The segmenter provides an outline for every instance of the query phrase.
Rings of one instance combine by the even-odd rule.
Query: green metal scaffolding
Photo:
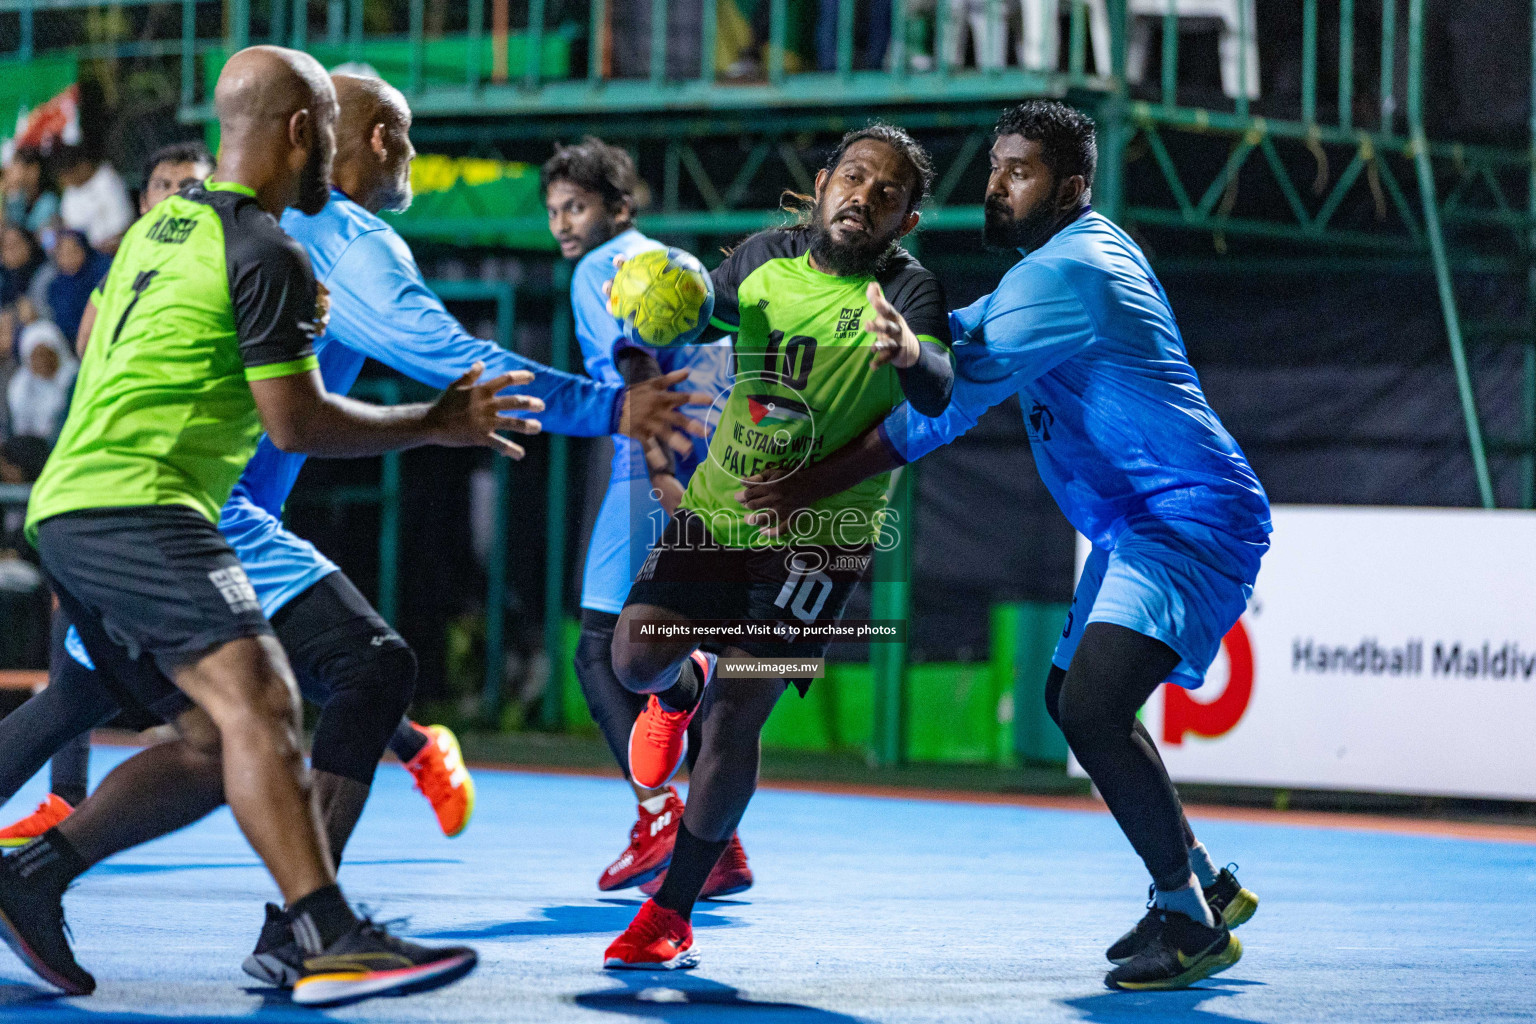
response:
[[[250,42],[276,42],[372,62],[407,95],[416,114],[415,144],[476,149],[595,133],[662,155],[661,208],[640,220],[646,232],[679,240],[733,236],[765,226],[776,216],[752,188],[773,170],[804,191],[813,175],[802,158],[810,140],[830,138],[877,115],[923,132],[961,133],[923,218],[922,232],[975,231],[982,222],[982,206],[956,197],[957,188],[987,148],[999,107],[1031,96],[1062,97],[1093,112],[1102,130],[1095,205],[1123,225],[1210,235],[1218,262],[1230,237],[1275,246],[1274,260],[1242,254],[1256,270],[1281,264],[1367,272],[1387,264],[1423,266],[1433,271],[1480,504],[1492,508],[1497,496],[1489,455],[1519,459],[1518,505],[1536,504],[1536,164],[1536,126],[1522,145],[1487,146],[1428,136],[1424,110],[1425,0],[1381,0],[1378,103],[1366,112],[1356,102],[1359,18],[1354,0],[1338,0],[1335,103],[1320,102],[1319,0],[1301,0],[1299,113],[1255,114],[1245,82],[1221,109],[1181,102],[1177,1],[1162,18],[1161,75],[1155,89],[1140,91],[1127,82],[1127,0],[1108,0],[1110,67],[1089,69],[1089,8],[1079,0],[1064,0],[1065,54],[1053,68],[963,68],[945,48],[949,4],[935,5],[932,66],[915,63],[907,0],[894,0],[891,51],[883,71],[854,67],[855,0],[839,0],[835,68],[793,73],[787,63],[790,23],[788,0],[770,0],[762,78],[724,83],[716,52],[721,23],[714,0],[706,0],[699,24],[682,24],[665,0],[651,0],[651,53],[695,31],[700,55],[696,76],[670,78],[665,60],[653,60],[645,76],[615,81],[607,75],[607,3],[593,0],[584,23],[547,26],[545,0],[516,5],[522,23],[501,34],[487,25],[486,0],[470,0],[462,30],[428,37],[422,0],[409,0],[403,33],[365,33],[363,0],[182,0],[179,36],[90,43],[66,51],[78,59],[160,57],[176,65],[182,117],[193,122],[211,117],[208,85],[225,55]],[[1524,346],[1522,430],[1516,438],[1485,438],[1467,348],[1473,341]],[[561,650],[567,452],[564,440],[552,437],[545,649]],[[1467,322],[1457,307],[1457,272],[1517,274],[1525,280],[1528,310],[1509,322]],[[875,752],[883,762],[899,759],[904,653],[894,649],[873,656],[879,683]],[[62,51],[37,49],[36,19],[96,5],[85,0],[0,0],[0,19],[16,18],[16,47],[0,54],[0,71]],[[487,628],[486,712],[499,700],[500,630]],[[884,584],[876,589],[877,617],[902,618],[909,600],[905,584]],[[541,229],[541,216],[435,225],[479,232]],[[505,585],[505,546],[493,552],[488,608],[497,620]],[[557,304],[554,361],[568,366],[571,338],[569,312]],[[1269,209],[1244,209],[1238,199],[1239,179],[1279,195]],[[726,176],[702,157],[724,144],[743,149]],[[895,504],[910,525],[911,473],[896,485]],[[1373,219],[1344,216],[1367,196],[1376,210]],[[1132,161],[1157,169],[1130,189]],[[1005,5],[995,0],[987,6],[993,30],[1001,28]],[[548,700],[543,722],[558,724],[559,700]],[[899,570],[909,556],[900,548],[886,557]],[[121,8],[143,7],[148,0],[118,0]],[[585,44],[585,66],[569,60]],[[311,17],[326,30],[311,39]]]

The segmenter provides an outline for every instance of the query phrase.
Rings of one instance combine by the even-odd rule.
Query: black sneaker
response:
[[[395,938],[382,926],[365,918],[319,954],[304,958],[301,972],[293,987],[293,1002],[305,1005],[331,1005],[384,994],[399,995],[438,988],[464,977],[477,965],[477,953],[468,947],[429,948]]]
[[[1156,908],[1151,915],[1155,920],[1151,940],[1125,963],[1108,972],[1104,981],[1109,988],[1129,990],[1161,990],[1185,988],[1197,981],[1223,971],[1239,961],[1242,954],[1241,943],[1221,921],[1213,928],[1177,912]]]
[[[1117,965],[1126,963],[1151,942],[1159,927],[1159,922],[1154,904],[1155,892],[1155,885],[1149,885],[1147,905],[1147,912],[1133,928],[1118,939],[1107,949],[1106,956],[1110,962]]]
[[[1236,864],[1228,864],[1219,874],[1212,886],[1203,890],[1205,900],[1213,913],[1220,914],[1228,928],[1235,928],[1251,919],[1259,904],[1259,899],[1254,893],[1243,887],[1235,876]]]
[[[13,865],[14,857],[8,857],[0,867],[0,937],[33,972],[69,995],[88,995],[95,989],[95,978],[76,963],[67,937],[61,897],[44,895],[17,874]]]
[[[267,984],[286,988],[294,986],[302,971],[303,953],[292,933],[288,916],[284,910],[276,905],[269,903],[265,907],[266,917],[255,948],[241,965],[245,973]]]
[[[1214,914],[1219,914],[1229,929],[1234,929],[1251,919],[1260,903],[1258,897],[1240,884],[1235,875],[1237,865],[1231,864],[1222,869],[1212,886],[1202,890],[1206,902]],[[1148,912],[1135,927],[1116,940],[1105,953],[1109,961],[1118,965],[1126,962],[1142,949],[1156,928],[1155,913],[1153,909],[1155,886],[1148,886]]]

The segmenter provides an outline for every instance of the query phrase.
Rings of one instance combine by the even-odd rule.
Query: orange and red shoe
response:
[[[51,792],[34,812],[0,831],[0,848],[20,847],[40,836],[72,814],[73,808],[67,801]]]
[[[697,953],[693,946],[693,933],[690,923],[674,911],[660,906],[652,900],[647,900],[623,934],[611,943],[605,953],[604,967],[610,969],[656,970],[689,969],[698,965]]]
[[[673,711],[664,707],[653,694],[632,728],[628,748],[631,778],[641,787],[655,789],[666,785],[678,771],[686,755],[688,744],[687,729],[699,705],[688,711]],[[702,680],[700,694],[710,681],[715,663],[715,655],[696,650],[690,654]]]
[[[476,798],[474,782],[463,762],[460,746],[452,731],[441,725],[423,727],[413,722],[411,726],[426,737],[426,745],[405,766],[415,780],[415,788],[424,795],[431,804],[443,833],[452,839],[462,833],[472,818]]]
[[[631,829],[629,844],[620,856],[602,872],[598,881],[600,891],[612,891],[646,883],[665,870],[670,861],[685,807],[674,788],[668,786],[663,808],[653,815],[642,806],[638,809],[639,817]]]
[[[699,898],[704,899],[720,898],[741,893],[752,887],[754,878],[738,834],[733,833],[729,842],[706,881]],[[648,896],[653,896],[659,891],[667,872],[663,870],[652,879],[640,886],[641,892]]]

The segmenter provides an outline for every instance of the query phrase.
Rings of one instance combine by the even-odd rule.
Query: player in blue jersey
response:
[[[400,93],[379,80],[337,74],[334,78],[341,109],[330,202],[314,217],[288,209],[281,227],[304,247],[317,278],[330,291],[330,326],[313,345],[328,391],[345,393],[370,357],[430,386],[444,387],[477,361],[485,364],[487,378],[512,370],[535,371],[532,382],[521,389],[543,401],[539,419],[547,430],[584,437],[617,433],[649,439],[665,434],[679,448],[693,445],[679,430],[702,433],[704,427],[679,411],[681,404],[704,396],[668,391],[687,374],[673,374],[630,386],[561,373],[467,334],[425,285],[407,246],[376,212],[403,208],[410,200],[410,112]],[[309,698],[322,707],[311,752],[315,792],[333,860],[338,860],[364,805],[378,760],[388,744],[406,762],[416,762],[418,786],[453,818],[444,831],[462,828],[472,807],[456,742],[442,729],[423,736],[403,715],[414,690],[416,661],[409,647],[336,567],[309,543],[283,528],[279,516],[305,457],[283,452],[264,436],[221,515],[219,529],[235,550]],[[0,723],[0,800],[10,797],[63,742],[119,713],[113,690],[99,684],[81,648],[45,689]],[[245,968],[261,979],[290,985],[297,972],[297,951],[281,909],[269,904],[266,927]]]
[[[1109,949],[1111,988],[1179,988],[1235,964],[1242,947],[1228,929],[1250,918],[1258,902],[1226,868],[1219,871],[1192,832],[1152,738],[1135,714],[1164,680],[1198,688],[1225,635],[1245,609],[1271,529],[1267,497],[1240,449],[1205,400],[1163,290],[1135,242],[1088,205],[1096,157],[1093,122],[1064,103],[1033,100],[1007,112],[997,126],[985,203],[986,240],[992,247],[1017,249],[1023,255],[990,295],[951,315],[958,375],[951,405],[939,418],[922,417],[906,407],[817,466],[781,480],[758,478],[744,493],[746,506],[786,523],[790,511],[859,480],[909,462],[965,433],[989,407],[1019,395],[1038,472],[1070,522],[1093,544],[1045,684],[1047,708],[1153,878],[1149,913]]]
[[[610,653],[613,631],[635,575],[680,498],[695,467],[707,455],[708,439],[699,439],[689,453],[678,455],[655,441],[642,444],[616,434],[609,483],[588,544],[581,597],[581,632],[574,665],[589,709],[637,798],[637,818],[624,851],[599,875],[598,888],[606,892],[639,885],[648,893],[658,886],[669,862],[684,808],[673,786],[649,789],[633,781],[627,763],[629,735],[646,701],[623,687],[614,675]],[[621,323],[609,313],[603,288],[616,274],[617,263],[641,251],[661,247],[633,227],[634,213],[643,203],[643,185],[627,152],[589,136],[576,145],[561,146],[542,169],[541,182],[551,229],[565,258],[577,260],[570,291],[576,331],[587,373],[596,380],[631,383],[681,369],[690,371],[689,386],[712,397],[730,388],[733,352],[727,342],[655,350],[626,341]],[[723,896],[750,888],[752,875],[739,840],[734,835],[703,890],[704,897]]]

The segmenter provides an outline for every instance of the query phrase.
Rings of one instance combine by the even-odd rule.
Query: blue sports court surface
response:
[[[605,779],[480,770],[477,818],[460,839],[444,840],[401,768],[385,766],[341,874],[348,895],[383,919],[409,917],[404,935],[478,946],[482,966],[467,980],[435,993],[323,1011],[303,1010],[239,972],[274,889],[225,811],[178,835],[132,851],[87,874],[65,899],[79,960],[99,978],[95,996],[56,1000],[8,952],[0,948],[0,1020],[7,1022],[309,1021],[540,1022],[572,1021],[959,1022],[1397,1022],[1530,1020],[1536,1012],[1536,843],[1194,818],[1216,860],[1239,862],[1242,879],[1264,902],[1240,933],[1247,954],[1233,969],[1186,992],[1131,994],[1104,990],[1102,949],[1141,914],[1146,877],[1107,814],[1087,811],[763,790],[750,808],[741,832],[759,883],[738,899],[705,905],[694,915],[702,966],[690,973],[613,973],[599,969],[603,948],[629,921],[640,899],[633,890],[605,898],[593,881],[622,844],[634,811],[625,786]],[[35,807],[44,787],[37,779],[3,811],[6,822]],[[93,776],[126,752],[97,748]]]

